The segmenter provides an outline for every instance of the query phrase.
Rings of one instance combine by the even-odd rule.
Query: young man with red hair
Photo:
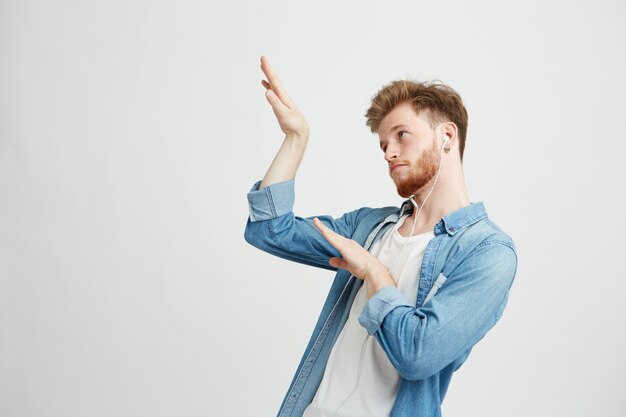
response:
[[[255,183],[248,195],[250,213],[244,238],[251,244],[274,255],[301,263],[337,271],[317,324],[280,409],[278,415],[314,417],[329,416],[440,416],[442,402],[453,374],[467,358],[472,348],[499,319],[506,304],[517,266],[514,241],[488,218],[483,202],[470,203],[463,174],[462,161],[467,129],[467,112],[458,93],[444,84],[395,81],[385,86],[376,94],[366,115],[368,127],[379,136],[381,150],[399,195],[407,199],[400,207],[361,208],[337,218],[326,216],[303,218],[293,215],[294,179],[309,138],[308,124],[285,90],[265,57],[261,57],[261,67],[267,78],[262,84],[285,138],[281,147],[262,181]]]

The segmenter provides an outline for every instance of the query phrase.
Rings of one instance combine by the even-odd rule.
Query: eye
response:
[[[402,138],[402,137],[404,133],[409,133],[405,131],[399,131],[398,133],[398,137],[401,138]]]

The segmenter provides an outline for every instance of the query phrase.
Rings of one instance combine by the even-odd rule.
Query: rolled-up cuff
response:
[[[249,206],[249,217],[251,222],[271,219],[292,212],[295,198],[294,185],[295,179],[286,181],[276,183],[259,190],[260,180],[255,183],[247,195]]]
[[[381,289],[373,296],[368,301],[358,319],[359,323],[367,330],[368,334],[373,335],[378,329],[389,312],[399,306],[407,306],[411,307],[404,296],[397,287],[390,285]]]

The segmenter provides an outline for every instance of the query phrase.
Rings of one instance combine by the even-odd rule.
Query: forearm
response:
[[[303,157],[308,141],[308,132],[298,135],[292,134],[286,135],[281,146],[264,177],[259,187],[261,189],[273,184],[295,178],[297,170]]]
[[[384,287],[369,300],[359,318],[359,323],[366,328],[369,334],[375,335],[381,346],[394,366],[405,379],[415,380],[426,378],[442,369],[460,356],[481,339],[500,317],[508,299],[508,293],[515,275],[517,259],[514,249],[506,244],[492,242],[481,245],[447,276],[446,283],[429,301],[419,307],[415,307],[415,300],[410,301],[396,288]]]
[[[247,196],[250,212],[244,235],[247,242],[264,251],[280,257],[305,264],[333,270],[337,269],[328,263],[328,259],[339,256],[338,251],[316,230],[313,218],[304,218],[294,215],[293,211],[294,195],[294,179],[270,185],[263,190],[259,190],[260,181],[254,184]],[[342,236],[351,237],[354,233],[357,224],[373,210],[369,208],[361,208],[344,214],[337,218],[327,215],[317,216],[318,220],[325,224],[328,229]]]

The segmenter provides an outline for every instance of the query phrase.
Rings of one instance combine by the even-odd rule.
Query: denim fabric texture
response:
[[[474,345],[495,325],[504,310],[517,267],[517,257],[513,240],[490,220],[482,203],[477,201],[442,218],[434,227],[434,236],[429,242],[423,257],[416,300],[408,300],[393,286],[384,287],[370,299],[358,318],[359,323],[376,339],[401,377],[391,417],[432,417],[441,415],[441,405],[453,374],[465,361]],[[303,218],[293,215],[295,179],[259,189],[260,181],[255,183],[248,195],[249,215],[245,231],[245,241],[264,251],[285,259],[330,270],[337,271],[316,325],[278,413],[279,417],[300,417],[312,400],[320,384],[331,349],[348,317],[351,305],[363,281],[354,277],[347,271],[334,268],[327,261],[340,253],[322,237],[313,224],[313,217]],[[328,216],[316,216],[333,231],[356,241],[368,250],[404,214],[414,210],[408,199],[400,207],[370,208],[364,207],[335,218]]]

